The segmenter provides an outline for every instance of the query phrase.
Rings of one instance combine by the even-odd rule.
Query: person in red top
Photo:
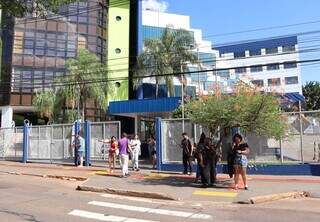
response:
[[[118,143],[116,139],[116,137],[112,136],[110,140],[109,139],[103,140],[101,141],[104,143],[110,143],[109,153],[108,157],[109,167],[110,172],[113,172],[115,169],[116,155],[118,148]]]

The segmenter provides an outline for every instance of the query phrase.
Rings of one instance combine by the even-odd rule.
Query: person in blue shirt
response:
[[[77,133],[74,143],[74,145],[77,151],[76,153],[77,157],[77,162],[79,162],[81,163],[77,166],[79,167],[83,167],[83,161],[85,149],[85,141],[83,137],[82,137],[78,134]]]

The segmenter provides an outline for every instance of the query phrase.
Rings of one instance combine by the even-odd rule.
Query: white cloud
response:
[[[160,0],[143,0],[142,5],[143,10],[148,10],[155,11],[166,12],[168,8],[169,5],[168,2]]]

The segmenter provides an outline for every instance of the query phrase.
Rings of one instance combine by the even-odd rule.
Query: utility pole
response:
[[[201,72],[202,68],[200,62],[199,48],[197,46],[197,57],[198,65]],[[200,97],[200,89],[201,91],[200,86],[200,72],[198,72],[198,94]]]
[[[184,121],[185,115],[184,111],[185,113],[184,106],[184,81],[183,70],[183,66],[181,62],[181,100],[182,98],[181,102],[182,116],[182,131],[185,132],[185,123]]]

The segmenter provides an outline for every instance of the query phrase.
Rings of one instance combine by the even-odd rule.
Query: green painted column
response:
[[[109,93],[109,101],[126,100],[128,99],[129,85],[128,87],[129,67],[129,54],[130,14],[130,0],[109,0],[108,25],[108,35],[107,39],[108,43],[108,56],[107,60],[108,72],[108,78],[112,80],[109,84],[111,84],[113,91]]]

